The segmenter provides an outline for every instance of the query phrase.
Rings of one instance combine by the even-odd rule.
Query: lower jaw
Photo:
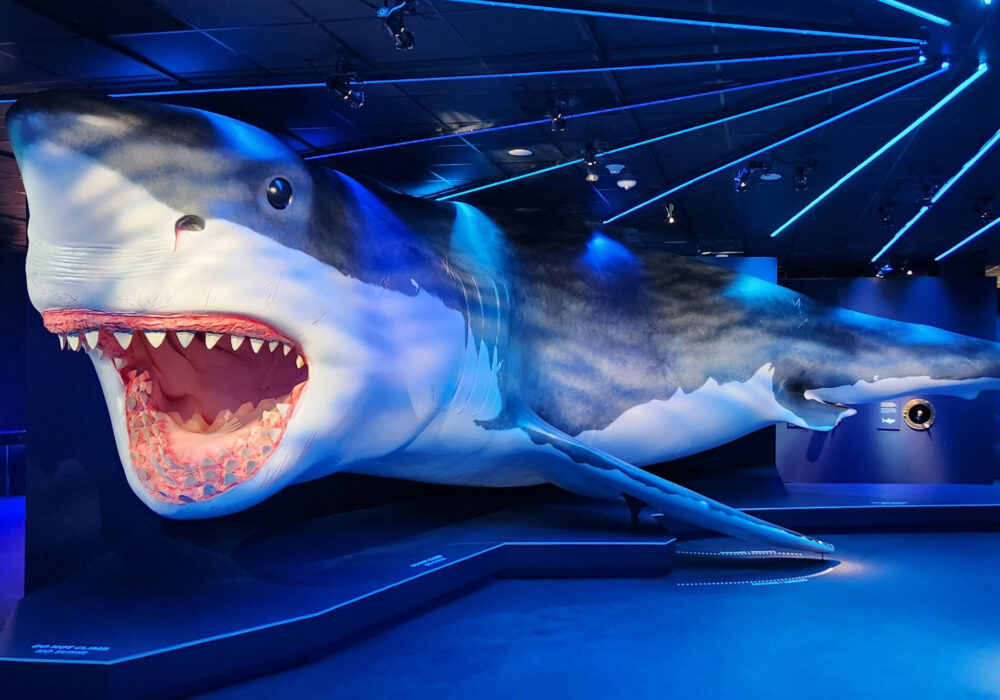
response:
[[[255,476],[273,455],[284,436],[290,412],[301,396],[305,383],[298,384],[290,394],[232,414],[228,411],[219,415],[206,432],[190,430],[179,422],[179,417],[162,412],[151,401],[152,387],[148,372],[125,378],[124,420],[128,443],[128,458],[137,481],[153,500],[167,504],[187,504],[206,501],[229,491]]]

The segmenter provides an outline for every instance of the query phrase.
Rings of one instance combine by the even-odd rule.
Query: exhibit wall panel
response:
[[[987,392],[972,400],[926,394],[894,400],[896,407],[876,403],[854,406],[859,412],[828,433],[808,431],[780,424],[776,432],[776,463],[785,482],[890,483],[989,483],[992,479],[995,398]],[[787,280],[783,284],[821,302],[891,319],[934,326],[962,334],[993,340],[996,332],[996,287],[992,278],[922,277],[894,279],[863,278],[859,279]],[[935,421],[928,430],[913,430],[903,422],[901,412],[911,398],[928,398],[935,409]]]

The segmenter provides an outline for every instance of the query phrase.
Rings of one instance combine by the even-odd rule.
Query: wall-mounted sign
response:
[[[905,423],[911,428],[915,430],[928,430],[935,421],[935,412],[933,406],[928,400],[922,399],[913,399],[904,406],[903,415]]]
[[[877,415],[878,422],[876,428],[878,430],[882,430],[899,431],[901,420],[900,411],[900,405],[898,401],[883,401],[879,403],[879,411]]]

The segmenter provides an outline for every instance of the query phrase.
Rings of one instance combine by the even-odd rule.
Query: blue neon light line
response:
[[[583,68],[476,74],[398,78],[388,78],[352,81],[352,84],[367,85],[400,84],[465,80],[518,78],[542,76],[632,71],[694,66],[744,63],[887,53],[919,50],[917,46],[904,46],[876,49],[864,49],[840,51],[832,51],[766,56],[669,62],[653,64],[645,64]],[[150,97],[191,94],[202,94],[320,88],[326,88],[326,82],[272,84],[249,86],[238,86],[136,91],[110,94],[113,98],[136,97]],[[16,100],[0,100],[5,104]]]
[[[984,226],[960,242],[941,254],[934,258],[935,262],[939,262],[956,251],[961,248],[999,224],[1000,224],[1000,218],[998,218]]]
[[[772,233],[770,237],[775,237],[790,226],[861,170],[880,156],[905,137],[933,115],[952,99],[985,73],[985,64],[982,64],[978,70],[961,83],[933,106],[873,153],[852,169]],[[942,63],[942,70],[947,70]]]
[[[889,48],[818,52],[780,55],[767,55],[748,57],[672,61],[663,63],[596,67],[582,68],[458,75],[402,78],[389,78],[359,81],[366,85],[396,84],[453,81],[459,80],[519,78],[545,76],[581,74],[601,72],[621,72],[643,70],[728,64],[735,64],[798,59],[817,58],[883,53],[888,53],[920,50],[915,45]]]
[[[114,98],[147,97],[192,94],[201,94],[256,91],[313,88],[326,87],[326,82],[311,83],[277,84],[268,85],[248,86],[179,89],[155,91],[141,91],[109,94],[108,97]]]
[[[600,152],[596,155],[603,156],[621,152],[729,121],[745,116],[838,90],[918,67],[920,62],[908,65],[827,88],[744,112],[717,119],[704,123],[615,148]],[[557,165],[488,183],[483,185],[437,197],[436,201],[443,201],[505,184],[584,162],[581,157]]]
[[[602,222],[608,224],[670,195],[690,185],[760,154],[773,149],[834,122],[922,83],[944,73],[948,69],[940,68],[929,74],[858,105],[789,136],[767,145],[726,163],[678,185],[656,196],[639,203],[628,209]]]
[[[898,231],[882,249],[870,261],[875,262],[891,248],[919,219],[923,217],[932,206],[973,167],[985,156],[1000,139],[1000,129],[960,168],[957,173],[950,178],[935,194],[928,205],[922,207],[912,219]]]
[[[945,26],[951,26],[951,22],[945,19],[896,0],[879,0],[881,3],[930,21]]]
[[[861,34],[801,28],[778,27],[763,25],[677,18],[654,15],[653,16],[600,10],[593,10],[511,2],[500,0],[447,0],[459,3],[502,8],[532,10],[552,13],[615,19],[637,20],[647,22],[721,28],[789,34],[886,41],[916,44],[925,44],[925,40],[914,38]]]
[[[667,98],[628,104],[573,114],[562,115],[565,120],[589,117],[704,97],[819,77],[895,64],[910,60],[909,57],[900,58],[812,73],[688,94]],[[305,156],[304,160],[312,160],[350,155],[410,145],[440,141],[469,135],[489,133],[529,126],[535,126],[550,123],[548,118],[467,130],[429,137],[424,137],[389,143]]]

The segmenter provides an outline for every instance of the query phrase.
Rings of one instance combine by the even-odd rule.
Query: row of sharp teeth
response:
[[[99,330],[95,329],[77,333],[59,334],[60,348],[76,351],[82,348],[86,353],[98,348]],[[275,352],[280,344],[284,356],[289,355],[293,348],[290,344],[275,340],[267,341],[263,339],[229,334],[229,346],[236,352],[247,340],[255,354],[260,352],[265,345],[269,352]],[[196,332],[186,331],[143,330],[146,339],[153,348],[160,348],[168,333],[174,333],[182,347],[187,348],[196,336]],[[111,333],[122,349],[127,349],[132,342],[133,331],[116,331]],[[204,332],[206,349],[211,349],[216,346],[225,334]],[[303,356],[296,354],[296,367],[301,368],[304,364]]]

